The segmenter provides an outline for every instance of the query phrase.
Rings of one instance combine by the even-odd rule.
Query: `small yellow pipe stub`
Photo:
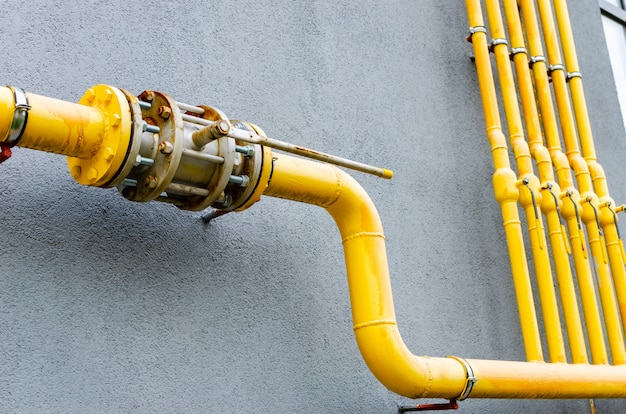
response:
[[[131,131],[132,125],[130,107],[124,94],[121,90],[107,85],[98,85],[88,89],[78,104],[97,108],[103,113],[104,124],[97,125],[99,130],[93,130],[93,125],[89,124],[84,128],[84,134],[99,134],[99,144],[95,147],[91,157],[85,158],[68,157],[68,164],[71,174],[76,181],[84,185],[95,186],[106,186],[112,180],[123,165],[131,139]]]

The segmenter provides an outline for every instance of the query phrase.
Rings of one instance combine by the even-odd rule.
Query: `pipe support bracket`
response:
[[[471,393],[474,386],[478,380],[474,373],[474,371],[469,363],[465,359],[458,357],[452,356],[447,357],[453,359],[460,363],[463,367],[465,371],[466,375],[466,379],[464,387],[461,393],[456,399],[458,401],[462,401],[469,397]]]
[[[29,103],[24,91],[21,88],[8,86],[13,92],[15,107],[13,118],[8,136],[4,143],[7,146],[11,147],[16,145],[24,132],[28,118],[28,112],[30,109]]]

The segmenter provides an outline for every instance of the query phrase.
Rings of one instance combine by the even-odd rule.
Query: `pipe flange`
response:
[[[6,147],[11,147],[16,145],[24,132],[28,118],[28,112],[30,108],[25,92],[21,88],[8,86],[12,90],[14,98],[15,106],[13,118],[7,139],[3,143]]]
[[[131,110],[125,95],[120,89],[105,85],[97,85],[87,90],[84,96],[80,99],[79,104],[101,109],[106,126],[102,138],[102,142],[97,151],[88,159],[72,157],[67,158],[70,172],[74,179],[82,185],[107,187],[116,176],[124,164],[131,141]]]
[[[226,196],[224,191],[229,183],[230,176],[235,166],[236,148],[235,140],[227,136],[223,136],[215,140],[217,147],[217,155],[223,158],[223,162],[219,164],[206,185],[202,186],[204,189],[208,190],[208,194],[202,195],[192,195],[177,200],[176,205],[182,209],[194,211],[201,211],[213,205],[220,209],[226,209],[231,205],[232,199]],[[212,121],[225,121],[231,123],[223,112],[215,108],[203,105],[198,106],[204,110],[203,118]]]
[[[122,183],[125,178],[129,175],[134,166],[134,163],[141,147],[142,125],[143,121],[141,108],[137,99],[132,93],[123,89],[120,89],[125,96],[129,105],[131,112],[132,125],[131,130],[130,144],[127,150],[125,161],[110,183],[107,184],[106,187],[112,187],[117,186]]]
[[[248,208],[258,201],[267,188],[272,171],[272,150],[268,147],[259,145],[260,151],[256,151],[257,144],[255,147],[255,166],[259,166],[260,170],[259,175],[254,178],[255,185],[251,187],[252,191],[247,196],[247,198],[241,197],[242,201],[241,205],[237,206],[235,211],[242,211]],[[258,135],[266,136],[264,131],[255,124],[247,123]],[[256,157],[261,157],[260,162],[256,162]]]
[[[141,106],[142,118],[141,124],[141,132],[156,135],[156,146],[168,147],[170,151],[157,151],[153,159],[145,159],[139,156],[134,160],[130,160],[133,164],[130,174],[125,177],[118,188],[124,197],[132,201],[149,201],[157,198],[164,192],[173,179],[178,168],[182,153],[184,136],[182,116],[175,101],[167,95],[157,91],[145,91],[139,95],[139,100],[151,102],[150,107]],[[162,117],[159,112],[159,108],[168,108],[170,115],[166,117]]]

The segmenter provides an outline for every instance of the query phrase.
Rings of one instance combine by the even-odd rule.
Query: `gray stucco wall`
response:
[[[230,116],[257,123],[271,136],[364,162],[392,168],[397,176],[390,182],[354,173],[376,203],[384,223],[399,326],[408,347],[418,355],[524,360],[524,356],[499,209],[491,190],[492,167],[470,46],[464,42],[468,21],[463,3],[428,1],[303,1],[253,0],[224,2],[28,1],[0,0],[1,82],[44,95],[75,101],[93,84],[106,83],[138,93],[145,89],[161,90],[186,103],[215,105]],[[363,363],[353,337],[341,245],[335,225],[322,209],[268,198],[243,213],[228,215],[204,227],[198,215],[156,203],[134,205],[111,190],[81,187],[71,179],[62,157],[16,148],[13,158],[0,166],[0,412],[141,412],[394,413],[396,402],[407,402],[380,386]],[[597,6],[592,2],[572,2],[571,12],[600,160],[605,167],[614,199],[626,202],[625,141]],[[588,413],[588,401],[505,401],[467,400],[460,405],[464,413]],[[596,401],[600,413],[624,412],[624,401]]]

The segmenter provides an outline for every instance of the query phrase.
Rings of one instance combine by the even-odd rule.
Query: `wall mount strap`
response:
[[[30,109],[29,103],[24,91],[20,88],[14,87],[8,87],[13,91],[15,106],[13,118],[8,136],[4,143],[5,145],[10,147],[16,145],[24,132],[28,118],[28,112]]]
[[[453,356],[448,357],[456,360],[463,365],[466,375],[466,381],[463,389],[459,396],[454,400],[462,401],[470,396],[472,390],[474,386],[478,379],[474,374],[474,372],[470,364],[464,359],[459,357]]]

